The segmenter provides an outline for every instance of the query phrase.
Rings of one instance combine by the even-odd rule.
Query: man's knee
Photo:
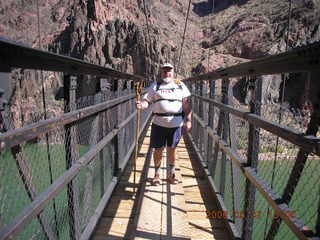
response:
[[[168,154],[173,153],[175,153],[176,147],[167,147]]]
[[[161,148],[155,148],[154,151],[156,153],[162,153],[164,149],[163,147]]]
[[[156,159],[157,158],[158,159],[162,157],[162,153],[164,148],[155,148],[154,151],[154,158]]]

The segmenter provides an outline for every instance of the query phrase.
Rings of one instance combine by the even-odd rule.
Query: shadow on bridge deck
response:
[[[134,193],[133,173],[129,165],[126,169],[108,204],[105,209],[92,236],[92,240],[123,239],[170,239],[175,240],[198,239],[231,239],[227,229],[222,219],[211,219],[207,218],[207,211],[217,211],[217,205],[203,171],[195,158],[193,159],[194,154],[187,148],[185,142],[182,140],[177,148],[178,159],[176,172],[179,180],[179,184],[167,184],[166,177],[166,161],[162,161],[161,172],[162,183],[158,186],[153,186],[150,182],[154,173],[154,168],[151,151],[148,147],[150,135],[149,130],[140,149],[137,161],[136,184],[138,191]],[[166,159],[165,154],[163,159]]]

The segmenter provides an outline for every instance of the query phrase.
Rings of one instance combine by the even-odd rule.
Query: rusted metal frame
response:
[[[97,105],[81,109],[68,113],[62,114],[61,116],[37,122],[38,123],[31,124],[22,128],[11,130],[7,132],[0,135],[0,150],[12,147],[39,136],[51,131],[59,127],[67,125],[80,120],[97,113],[113,107],[134,98],[135,96],[134,94],[130,94],[130,95],[111,100]]]
[[[289,204],[296,188],[298,184],[303,170],[305,166],[305,164],[309,155],[309,152],[299,149],[294,165],[287,183],[282,195],[281,202],[287,204]],[[316,136],[317,133],[319,128],[320,122],[320,116],[319,112],[314,112],[311,116],[311,118],[306,131],[306,135],[311,135]],[[270,240],[274,239],[280,227],[281,221],[281,219],[273,219],[272,223],[269,229],[266,239]]]
[[[236,150],[232,149],[225,141],[220,138],[214,130],[209,127],[194,113],[194,118],[204,127],[212,138],[214,142],[218,142],[220,149],[226,153],[235,164],[241,171],[246,178],[250,180],[261,194],[271,206],[274,210],[274,211],[278,213],[279,217],[283,219],[286,224],[299,239],[310,240],[320,240],[320,238],[315,237],[311,238],[307,236],[311,235],[309,230],[304,230],[308,228],[300,219],[294,216],[288,216],[288,212],[293,212],[288,206],[287,204],[281,202],[281,198],[274,193],[272,189],[268,185],[265,181],[258,176],[255,169],[251,167],[247,167],[246,161],[242,160],[238,154]]]
[[[241,199],[240,192],[240,180],[239,169],[235,166],[234,165],[233,161],[230,161],[231,167],[231,182],[232,186],[233,206],[233,213],[237,212],[241,210],[241,206],[240,199]],[[237,145],[236,147],[237,142],[235,133],[236,131],[236,126],[234,116],[228,113],[227,114],[227,120],[229,124],[229,129],[230,145],[231,149],[237,149]],[[233,214],[233,220],[235,224],[236,227],[240,233],[242,233],[241,229],[242,223],[242,218],[237,217]],[[233,107],[233,87],[230,83],[228,93],[228,102],[229,106]],[[212,140],[210,136],[211,142]]]
[[[32,48],[19,43],[13,41],[0,38],[0,57],[3,57],[11,68],[17,68],[30,69],[50,71],[55,71],[67,73],[72,74],[84,74],[100,76],[106,76],[125,79],[128,79],[136,81],[143,81],[146,79],[141,76],[129,74],[117,71],[113,69],[104,67],[83,61],[83,60],[57,54],[42,50]]]
[[[80,214],[79,203],[78,182],[76,178],[69,182],[67,186],[67,200],[69,220],[69,235],[70,239],[78,239],[81,233],[80,226]],[[65,127],[65,138],[64,138],[66,166],[66,170],[70,169],[77,161],[78,157],[77,149],[76,128],[75,124],[66,124]],[[64,113],[70,112],[76,110],[76,98],[77,80],[77,76],[64,75]]]
[[[224,202],[223,197],[214,183],[214,181],[209,171],[206,167],[205,162],[202,155],[201,155],[199,150],[196,145],[192,136],[189,132],[187,136],[192,144],[192,148],[193,147],[198,159],[204,170],[212,192],[213,193],[218,204],[218,209],[226,213],[228,213],[228,210]],[[228,230],[231,235],[231,239],[235,239],[236,240],[241,239],[241,236],[238,231],[234,223],[230,217],[230,213],[226,215],[228,216],[222,219],[222,220],[227,227]],[[210,138],[212,139],[211,135]]]
[[[113,130],[106,136],[95,146],[91,149],[85,154],[75,163],[61,176],[56,180],[55,180],[53,184],[47,188],[47,190],[37,196],[31,204],[27,207],[17,216],[13,220],[13,221],[0,230],[0,239],[11,239],[15,235],[21,231],[23,227],[29,223],[31,219],[38,215],[43,209],[47,203],[59,194],[61,190],[75,178],[80,170],[81,169],[91,162],[98,153],[100,151],[104,148],[123,127],[135,117],[136,111],[124,121],[119,125],[119,128]]]
[[[320,41],[306,46],[300,47],[290,51],[267,57],[249,62],[243,63],[233,66],[204,74],[197,76],[192,77],[182,80],[185,81],[199,81],[208,79],[215,80],[225,77],[233,78],[232,77],[252,76],[265,75],[285,73],[294,72],[302,72],[315,71],[319,70],[320,64],[320,59],[319,55],[320,49]]]
[[[208,134],[208,139],[206,157],[207,166],[211,166],[212,151],[213,145],[212,139],[211,139]],[[215,114],[214,109],[214,105],[209,102],[208,121],[208,126],[214,127],[214,116]],[[214,99],[215,95],[215,81],[209,81],[209,97],[212,99]]]
[[[250,180],[246,179],[244,209],[244,213],[245,217],[243,223],[243,227],[242,238],[249,240],[253,238],[253,229],[254,219],[253,215],[255,211],[256,188]],[[259,150],[260,144],[260,129],[255,127],[252,123],[249,126],[248,143],[247,162],[247,166],[252,168],[257,171]],[[260,115],[261,113],[262,86],[262,82],[261,78],[253,80],[252,78],[248,80],[253,84],[254,91],[253,89],[253,95],[250,101],[250,113]]]
[[[194,96],[200,98],[206,101],[211,102],[217,107],[234,115],[243,119],[256,126],[274,134],[300,147],[306,151],[314,153],[320,156],[320,145],[319,143],[320,139],[315,137],[311,135],[307,135],[289,127],[281,125],[275,122],[270,121],[263,118],[254,114],[225,105],[208,98],[196,95]]]
[[[227,158],[226,153],[222,151],[220,171],[220,181],[219,190],[221,195],[224,196],[225,190],[226,172],[226,168]],[[223,111],[221,117],[222,115],[222,139],[226,142],[228,142],[229,136],[229,130],[228,113]],[[227,78],[223,78],[222,81],[222,86],[221,90],[222,98],[222,103],[228,105],[228,94],[230,82],[231,81]]]

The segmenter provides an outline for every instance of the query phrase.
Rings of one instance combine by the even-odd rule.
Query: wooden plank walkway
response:
[[[166,180],[166,154],[164,154],[161,169],[161,175],[162,183],[158,186],[153,186],[150,182],[154,174],[154,165],[149,148],[150,134],[150,129],[147,133],[140,150],[137,162],[137,182],[136,187],[140,190],[133,193],[133,173],[129,166],[125,171],[122,177],[100,219],[91,239],[96,240],[101,240],[132,239],[136,240],[149,239],[195,240],[214,239],[231,239],[228,234],[227,229],[221,220],[215,219],[207,219],[206,210],[217,210],[215,202],[203,172],[200,168],[196,161],[190,158],[183,139],[181,141],[178,146],[177,151],[178,158],[176,172],[179,182],[178,184],[168,184]]]

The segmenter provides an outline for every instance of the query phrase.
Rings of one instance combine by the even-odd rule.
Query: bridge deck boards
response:
[[[126,239],[133,239],[137,240],[148,239],[163,239],[184,240],[191,239],[195,240],[212,239],[230,239],[227,232],[227,229],[222,222],[217,219],[207,219],[206,210],[216,210],[215,200],[210,192],[209,186],[202,171],[194,160],[190,160],[190,156],[182,139],[177,149],[178,160],[176,172],[180,183],[172,185],[166,183],[166,157],[164,156],[162,161],[161,172],[162,184],[158,186],[151,185],[150,181],[154,174],[153,158],[150,163],[146,161],[150,135],[150,130],[145,138],[137,160],[137,182],[141,181],[139,187],[141,192],[133,192],[133,173],[130,168],[126,169],[122,177],[101,217],[92,237],[93,240]],[[144,166],[146,172],[143,174]]]
[[[205,176],[198,163],[193,157],[193,154],[188,152],[184,142],[182,139],[177,149],[183,182],[184,196],[187,208],[187,213],[189,224],[189,231],[191,239],[195,240],[208,239],[231,239],[227,231],[222,219],[211,219],[207,218],[207,211],[217,211],[217,205]]]

